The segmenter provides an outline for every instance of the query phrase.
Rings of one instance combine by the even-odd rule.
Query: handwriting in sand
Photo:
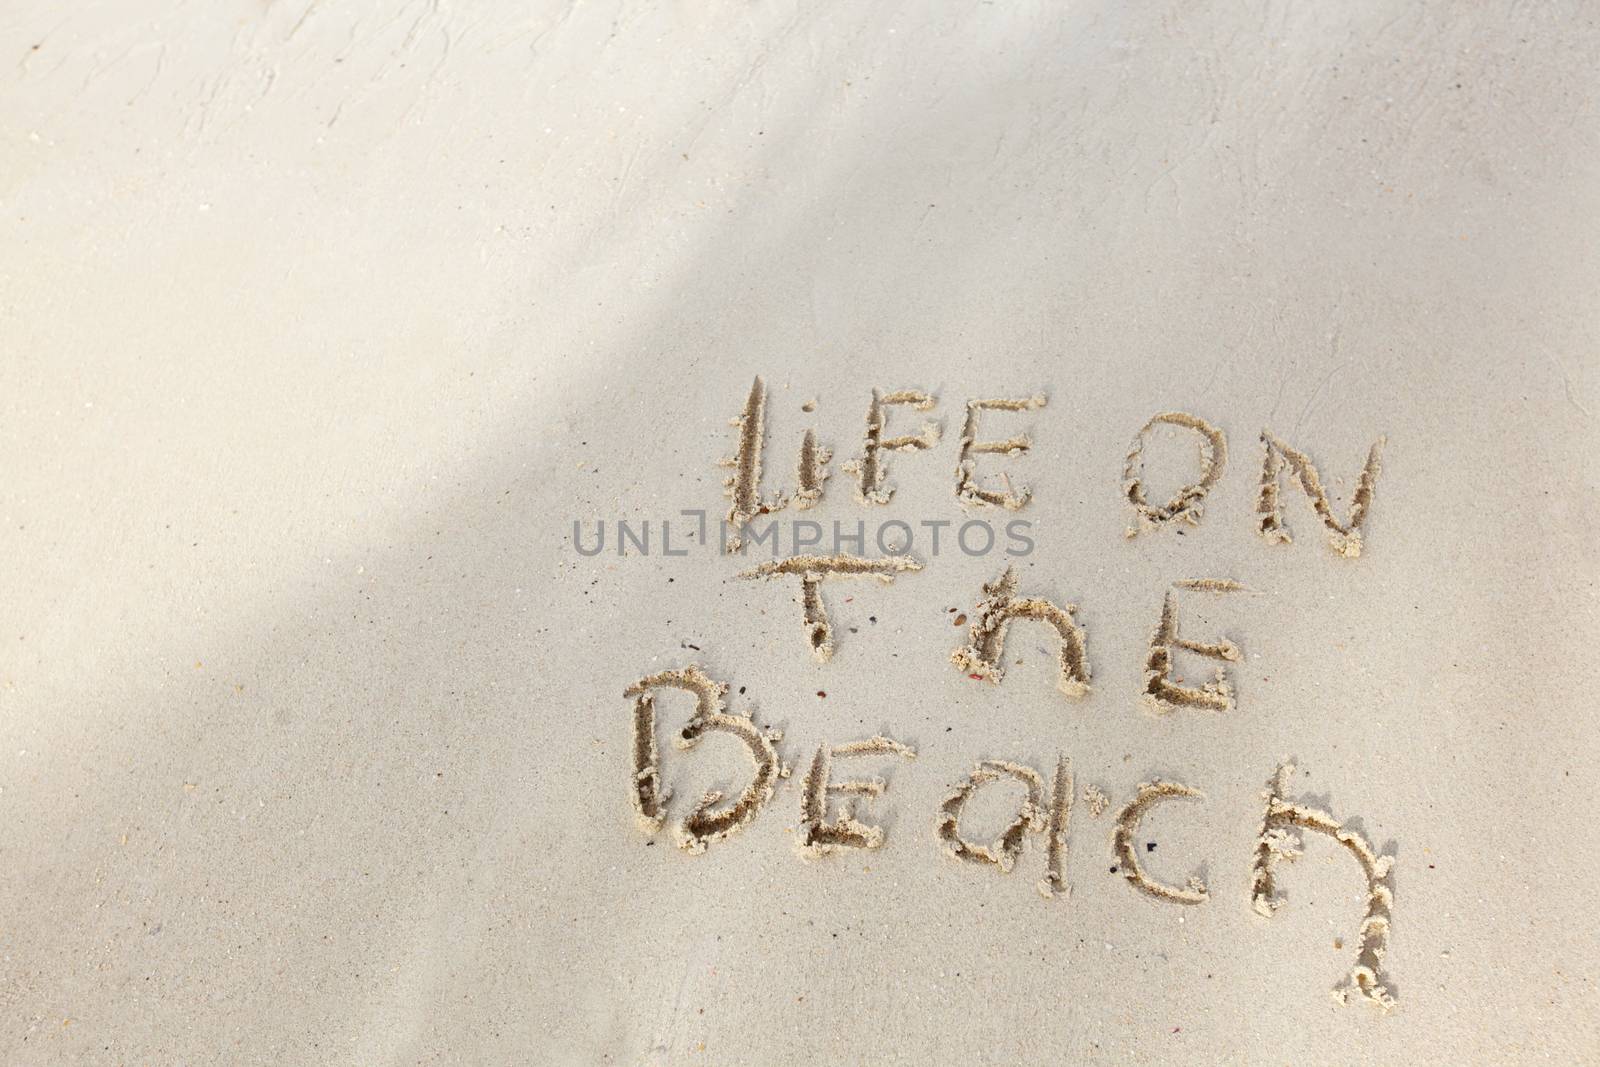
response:
[[[634,706],[630,797],[641,831],[652,836],[669,823],[670,796],[663,783],[655,701],[661,691],[683,691],[695,705],[675,744],[686,751],[708,734],[725,733],[741,741],[751,762],[748,782],[736,798],[708,791],[669,828],[681,848],[695,854],[749,825],[771,802],[791,770],[778,748],[783,736],[756,724],[752,712],[727,707],[728,685],[691,663],[643,677],[625,689]],[[1030,838],[1044,834],[1044,869],[1037,886],[1045,898],[1067,895],[1064,864],[1075,792],[1072,763],[1062,754],[1049,779],[1028,764],[1000,758],[982,758],[939,805],[933,836],[948,857],[1005,873],[1022,864]],[[1381,967],[1390,935],[1392,855],[1379,855],[1365,837],[1331,814],[1288,797],[1289,767],[1284,765],[1267,782],[1262,822],[1254,837],[1253,910],[1269,919],[1283,903],[1276,890],[1279,862],[1298,857],[1302,831],[1322,833],[1348,849],[1362,875],[1368,905],[1358,928],[1356,960],[1334,992],[1341,1001],[1355,995],[1388,1011],[1396,1001]],[[1154,415],[1135,433],[1123,467],[1121,493],[1130,514],[1129,537],[1202,522],[1210,490],[1225,476],[1228,451],[1225,431],[1192,413],[1169,411]],[[1248,587],[1231,577],[1196,577],[1176,582],[1153,596],[1154,624],[1139,681],[1128,688],[1152,714],[1225,714],[1236,711],[1238,696],[1227,668],[1243,659],[1240,645],[1225,636],[1186,637],[1180,624],[1185,598],[1248,595]],[[839,762],[913,760],[917,752],[893,737],[879,735],[850,741],[820,741],[800,782],[798,852],[808,859],[885,846],[887,835],[865,806],[884,800],[889,786],[882,777],[839,777]],[[965,644],[950,651],[949,664],[969,680],[1001,685],[1007,632],[1017,622],[1039,622],[1056,640],[1059,665],[1056,690],[1067,700],[1081,701],[1091,693],[1091,645],[1075,606],[1025,591],[1009,566],[980,590]],[[1299,488],[1338,557],[1359,558],[1380,472],[1382,438],[1370,446],[1341,520],[1310,455],[1264,429],[1255,526],[1269,545],[1289,544],[1284,487]],[[822,501],[833,455],[808,428],[800,440],[794,493],[763,489],[767,389],[758,377],[734,420],[734,454],[725,460],[729,554],[744,551],[746,529],[758,517]],[[1022,510],[1033,495],[1003,470],[980,470],[979,460],[1022,457],[1033,447],[1026,432],[990,438],[987,420],[1036,412],[1048,403],[1042,394],[967,400],[952,483],[953,497],[962,508]],[[908,552],[874,557],[796,554],[746,568],[740,576],[793,581],[806,647],[819,663],[830,661],[836,641],[822,591],[837,580],[868,578],[884,583],[925,570]],[[938,421],[923,421],[916,432],[890,432],[891,416],[901,408],[927,417],[940,403],[930,391],[871,389],[861,452],[842,468],[854,477],[856,502],[868,507],[888,504],[895,493],[889,456],[936,450],[942,435]],[[1113,819],[1110,869],[1148,900],[1193,907],[1211,902],[1211,892],[1197,874],[1176,885],[1147,873],[1135,846],[1140,821],[1152,807],[1172,801],[1203,801],[1203,793],[1189,784],[1159,780],[1142,783]],[[1196,465],[1192,478],[1161,503],[1151,501],[1144,474],[1144,447],[1158,426],[1194,435]],[[1023,789],[1014,818],[993,841],[972,840],[962,829],[963,810],[977,792],[1006,780]],[[1215,662],[1213,677],[1194,684],[1177,673],[1177,652]],[[1082,797],[1093,818],[1112,802],[1098,786],[1088,785]]]

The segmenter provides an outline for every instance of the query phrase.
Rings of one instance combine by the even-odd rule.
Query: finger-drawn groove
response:
[[[832,751],[834,756],[839,758],[884,755],[898,755],[904,758],[913,759],[917,756],[915,750],[904,744],[886,736],[878,735],[871,738],[835,745]]]
[[[1280,858],[1291,862],[1303,853],[1303,843],[1296,830],[1309,830],[1327,835],[1345,847],[1358,862],[1367,882],[1366,907],[1359,930],[1360,948],[1349,975],[1331,991],[1342,1004],[1353,995],[1368,999],[1386,1013],[1397,1004],[1381,966],[1387,951],[1392,919],[1393,891],[1388,880],[1394,857],[1377,855],[1367,840],[1358,832],[1340,823],[1328,812],[1293,803],[1284,796],[1294,765],[1286,763],[1273,775],[1263,796],[1267,806],[1254,852],[1252,900],[1254,910],[1269,919],[1284,902],[1276,894],[1275,867]]]
[[[1165,595],[1160,623],[1152,634],[1145,667],[1144,699],[1146,707],[1162,715],[1178,708],[1192,708],[1227,712],[1235,707],[1234,691],[1223,668],[1218,668],[1214,680],[1199,687],[1184,686],[1173,680],[1173,650],[1177,648],[1214,660],[1236,662],[1242,660],[1242,651],[1233,643],[1225,639],[1214,643],[1194,642],[1179,638],[1174,596],[1170,589]],[[1220,579],[1188,579],[1185,588],[1227,592],[1244,588],[1237,583]]]
[[[1203,512],[1204,499],[1221,477],[1226,464],[1226,439],[1223,431],[1194,415],[1182,412],[1164,412],[1153,416],[1135,436],[1125,461],[1123,492],[1136,514],[1136,523],[1125,531],[1126,536],[1133,537],[1143,529],[1154,529],[1180,520],[1192,525],[1198,524]],[[1164,505],[1156,506],[1149,503],[1143,483],[1143,452],[1148,432],[1159,423],[1193,430],[1200,435],[1199,452],[1201,475],[1198,481],[1185,485]]]
[[[663,785],[660,772],[660,760],[655,728],[656,715],[653,696],[647,692],[635,693],[633,721],[634,788],[631,797],[640,828],[647,836],[658,832],[665,818],[666,806],[671,794]]]
[[[834,648],[831,627],[821,595],[819,577],[806,573],[801,580],[801,599],[804,625],[809,646],[818,662],[825,662],[830,659]]]
[[[1070,891],[1065,879],[1064,870],[1074,786],[1070,758],[1058,756],[1047,829],[1047,852],[1046,875],[1037,885],[1039,892],[1047,899],[1060,895],[1066,896]]]
[[[943,802],[936,832],[948,855],[967,862],[996,865],[1002,872],[1009,872],[1022,852],[1026,833],[1045,829],[1046,817],[1042,807],[1043,780],[1032,768],[1001,760],[984,760],[979,762],[972,773],[958,785]],[[963,838],[959,831],[959,819],[968,800],[982,786],[1003,778],[1010,777],[1024,784],[1027,794],[1014,821],[988,846],[973,843]]]
[[[817,444],[814,432],[808,428],[803,437],[798,460],[797,477],[798,487],[794,499],[797,509],[803,510],[811,508],[821,500],[825,482],[829,476],[828,465],[832,458],[831,450]]]
[[[1194,591],[1220,593],[1248,591],[1247,587],[1235,580],[1229,579],[1207,578],[1190,578],[1179,580],[1173,583],[1174,587]]]
[[[956,495],[962,503],[977,506],[997,506],[1016,511],[1026,505],[1031,498],[1031,490],[1025,486],[1013,491],[1007,476],[1002,473],[1003,490],[986,489],[977,482],[974,456],[988,454],[1021,455],[1031,449],[1031,439],[1023,433],[1004,440],[976,441],[979,412],[986,410],[1017,412],[1040,409],[1048,402],[1044,396],[1037,395],[1026,398],[997,398],[968,400],[956,471]]]
[[[656,740],[653,688],[675,688],[692,694],[696,700],[695,710],[675,741],[678,748],[689,751],[707,733],[726,732],[743,742],[756,765],[752,780],[733,804],[717,810],[725,795],[710,789],[673,832],[679,847],[691,853],[703,853],[708,843],[724,838],[748,824],[772,798],[777,779],[789,775],[774,746],[782,738],[779,731],[758,729],[751,715],[727,712],[724,701],[728,686],[712,679],[695,663],[683,668],[663,671],[640,680],[625,690],[624,696],[634,698],[634,806],[643,830],[653,834],[662,824],[668,794],[662,789]]]
[[[1139,891],[1156,899],[1182,904],[1199,904],[1208,900],[1208,891],[1199,876],[1191,876],[1183,888],[1153,879],[1145,873],[1138,858],[1135,839],[1139,823],[1146,811],[1160,801],[1176,797],[1202,798],[1202,794],[1191,787],[1178,783],[1156,780],[1140,784],[1135,798],[1118,814],[1113,834],[1113,849],[1120,873]]]
[[[801,599],[804,626],[809,646],[817,662],[828,662],[834,650],[833,634],[820,589],[821,581],[829,577],[873,577],[887,584],[899,573],[919,571],[922,565],[910,556],[888,556],[872,560],[841,553],[834,556],[803,555],[765,562],[739,574],[741,578],[766,578],[798,575],[801,579]]]
[[[915,751],[889,737],[875,737],[831,747],[820,745],[802,785],[801,810],[801,833],[796,839],[796,849],[803,857],[816,858],[844,848],[871,849],[880,847],[886,838],[882,827],[864,824],[857,820],[853,805],[848,801],[841,803],[837,817],[830,822],[827,818],[827,800],[830,795],[874,798],[882,795],[887,786],[881,778],[830,782],[831,759],[892,755],[915,759]]]
[[[860,502],[868,504],[888,504],[895,490],[886,485],[887,467],[880,455],[882,451],[913,451],[931,449],[939,441],[941,430],[937,423],[925,422],[919,433],[884,438],[887,421],[887,407],[908,406],[918,411],[930,411],[938,402],[932,395],[918,390],[900,390],[882,394],[875,388],[871,394],[867,416],[863,455],[842,468],[858,476],[857,496]]]
[[[787,504],[781,491],[769,500],[763,500],[760,495],[762,460],[765,444],[765,424],[766,388],[762,379],[756,376],[742,413],[731,421],[737,432],[736,453],[732,459],[723,461],[722,466],[732,466],[734,473],[724,480],[725,492],[731,503],[726,517],[730,530],[727,546],[728,552],[740,552],[743,547],[742,530],[754,517],[780,510]]]
[[[1090,672],[1086,654],[1085,632],[1075,621],[1076,604],[1061,607],[1041,598],[1016,598],[1017,579],[1013,568],[1009,567],[996,580],[983,586],[984,599],[977,605],[969,632],[969,644],[951,652],[951,662],[963,672],[997,684],[1004,675],[1003,658],[1006,634],[1011,622],[1018,618],[1045,622],[1055,629],[1060,638],[1058,689],[1070,699],[1082,699],[1089,691]]]
[[[1374,494],[1376,480],[1381,470],[1381,451],[1386,439],[1381,436],[1371,447],[1351,501],[1348,522],[1340,523],[1335,516],[1318,472],[1307,455],[1291,447],[1264,430],[1261,435],[1264,452],[1264,462],[1257,508],[1258,528],[1269,543],[1290,543],[1292,538],[1283,520],[1280,487],[1283,468],[1287,466],[1312,504],[1314,510],[1326,529],[1330,545],[1335,553],[1346,558],[1358,558],[1362,548],[1362,531]]]

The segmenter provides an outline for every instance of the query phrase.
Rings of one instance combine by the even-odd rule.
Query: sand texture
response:
[[[407,3],[13,1],[0,8],[0,1064],[708,1064],[1600,1064],[1596,656],[1600,619],[1600,24],[1587,4],[1469,3]]]

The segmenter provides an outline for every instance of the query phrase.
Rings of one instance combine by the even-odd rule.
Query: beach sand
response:
[[[537,5],[128,4],[80,11],[28,0],[0,17],[0,988],[0,1059],[7,1064],[1579,1063],[1600,1049],[1594,671],[1600,152],[1592,68],[1600,37],[1581,5]],[[758,375],[764,382],[762,499],[794,491],[804,432],[833,453],[816,505],[757,519],[909,523],[919,570],[816,581],[831,640],[825,662],[802,617],[802,576],[741,579],[772,552],[688,543],[689,509],[724,516],[740,417]],[[1257,894],[1268,781],[1292,761],[1282,797],[1360,832],[1393,899],[1382,982],[1395,1008],[1329,996],[1357,966],[1370,891],[1357,851],[1312,828],[1297,861],[1271,854],[1275,912]],[[1140,529],[1123,470],[1139,427],[1174,411],[1220,430],[1227,455],[1197,517]],[[679,750],[693,697],[656,692],[661,830],[640,828],[631,685],[694,664],[753,725]],[[1342,522],[1373,443],[1385,440],[1356,559],[1339,554],[1289,471],[1279,498],[1292,544],[1260,534],[1264,430],[1314,461]],[[876,848],[797,849],[816,753],[882,734],[916,754],[831,752],[830,782],[883,778],[882,795],[853,797]],[[1169,590],[1182,640],[1237,646],[1234,660],[1173,647],[1172,684],[1195,690],[1226,669],[1229,707],[1150,705],[1145,670]],[[1009,623],[997,682],[952,661],[1009,564],[1017,593],[1063,612]],[[698,852],[677,846],[703,791],[739,798],[772,729],[772,800]],[[1007,764],[961,808],[958,832],[987,849],[1039,779],[1008,869],[949,856],[945,802],[982,760]],[[872,393],[925,392],[934,404],[886,403],[886,438],[941,428],[931,447],[878,453],[887,504],[859,500]],[[1140,456],[1155,508],[1200,471],[1194,431],[1159,423]],[[957,496],[969,400],[1045,400],[981,413],[975,441],[1029,436],[1025,454],[974,453],[975,484],[1020,509]],[[950,540],[966,520],[1028,521],[1031,553],[966,555]],[[652,553],[581,555],[573,530],[651,521]],[[1157,779],[1202,793],[1155,799],[1115,848],[1118,814]],[[1059,652],[1071,625],[1082,629],[1084,679]],[[1247,590],[1172,588],[1181,579],[1230,579]],[[687,555],[661,554],[662,519]]]

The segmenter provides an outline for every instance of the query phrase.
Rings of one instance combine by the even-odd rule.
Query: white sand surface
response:
[[[14,1],[0,9],[0,1061],[9,1064],[1599,1063],[1595,673],[1600,157],[1594,11],[1579,3],[370,4]],[[977,602],[1008,560],[912,545],[920,572],[822,583],[837,648],[826,664],[809,655],[795,579],[740,581],[769,552],[580,556],[572,522],[719,517],[736,417],[757,374],[768,386],[765,493],[793,485],[796,448],[807,427],[835,454],[821,503],[780,520],[1030,521],[1035,551],[1014,559],[1020,594],[1076,604],[1093,688],[1076,701],[1059,690],[1054,629],[1016,622],[996,685],[951,666]],[[668,819],[652,839],[634,819],[630,684],[691,662],[731,687],[732,709],[777,729],[790,776],[748,826],[692,855],[672,835],[705,789],[742,790],[751,764],[730,737],[678,751],[688,697],[658,699]],[[1367,883],[1351,853],[1317,833],[1277,873],[1284,905],[1269,919],[1251,908],[1252,862],[1269,776],[1290,758],[1290,797],[1348,820],[1392,863],[1391,1012],[1328,996],[1355,964]],[[980,759],[1013,761],[1049,776],[1065,755],[1077,780],[1057,897],[1042,899],[1047,834],[1032,832],[1010,873],[949,858],[934,833],[941,802]],[[1225,432],[1229,459],[1197,525],[1124,536],[1123,463],[1136,430],[1162,411],[1192,412]],[[1177,593],[1185,637],[1236,641],[1235,708],[1152,714],[1139,697],[1165,589],[1180,578],[1234,578],[1250,594]],[[1342,517],[1370,445],[1388,439],[1359,559],[1335,556],[1299,490],[1282,495],[1293,544],[1269,545],[1255,530],[1264,428],[1314,459]],[[817,749],[879,734],[911,745],[917,758],[835,759],[832,777],[887,780],[858,817],[887,831],[882,848],[800,857],[801,783]],[[1041,410],[984,415],[986,436],[1030,435],[1031,453],[979,459],[982,482],[1034,490],[1018,513],[961,505],[954,477],[967,400],[1043,395]],[[928,391],[936,408],[891,410],[890,435],[942,424],[934,449],[888,455],[889,504],[859,504],[853,475],[872,389]],[[1115,867],[1112,817],[1155,777],[1205,794],[1152,807],[1131,842],[1151,878],[1210,889],[1198,905],[1140,895]],[[1195,468],[1192,442],[1168,427],[1146,449],[1151,496],[1161,500]],[[960,824],[980,844],[1014,813],[1018,784],[981,789]],[[1178,653],[1191,686],[1217,664]]]

